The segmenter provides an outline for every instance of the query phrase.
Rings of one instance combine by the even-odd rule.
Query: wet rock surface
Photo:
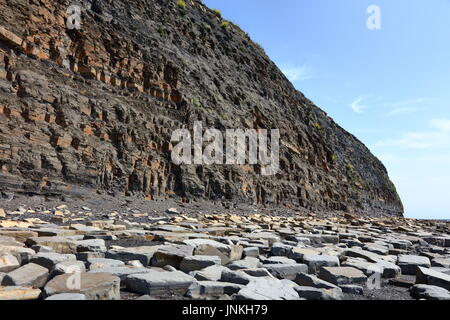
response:
[[[342,215],[315,216],[307,214],[283,215],[271,212],[241,214],[218,212],[211,206],[208,212],[177,207],[178,215],[167,214],[165,209],[156,215],[142,212],[138,218],[116,209],[117,215],[103,220],[104,211],[66,207],[63,212],[66,223],[51,222],[54,210],[22,205],[29,214],[15,215],[16,209],[5,208],[5,217],[0,218],[0,233],[5,234],[0,237],[0,260],[2,268],[0,275],[0,299],[17,300],[39,299],[60,300],[208,299],[258,300],[262,299],[317,300],[402,300],[418,299],[447,300],[450,287],[450,275],[446,263],[450,257],[449,222],[386,217],[377,218]],[[44,242],[50,246],[36,245]]]

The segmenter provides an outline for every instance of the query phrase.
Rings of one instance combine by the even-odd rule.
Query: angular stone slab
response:
[[[44,289],[45,295],[50,296],[62,293],[77,293],[84,294],[88,300],[120,300],[120,278],[116,276],[106,273],[81,273],[77,274],[66,274],[55,277],[54,279],[48,282]]]
[[[349,267],[321,267],[318,276],[321,279],[332,283],[336,285],[355,284],[362,283],[366,283],[367,279],[366,275],[361,271],[355,268]]]
[[[46,283],[48,279],[49,275],[48,269],[39,265],[32,263],[23,266],[8,273],[4,278],[1,284],[7,286],[18,286],[38,288],[42,288]]]
[[[297,274],[300,273],[304,273],[308,272],[308,266],[304,264],[271,264],[263,266],[273,275],[273,276],[279,279],[284,279],[293,280],[295,279]]]
[[[154,254],[151,263],[152,266],[159,267],[163,267],[167,265],[173,266],[178,269],[183,259],[186,257],[192,256],[194,251],[194,247],[187,245],[170,245],[168,246],[164,246],[158,249]]]
[[[184,257],[179,266],[180,270],[188,273],[188,272],[200,270],[208,267],[214,265],[220,265],[221,261],[220,257],[216,256],[203,256],[195,255],[197,256],[192,256]]]
[[[224,266],[232,261],[241,260],[243,252],[243,247],[239,245],[228,245],[223,243],[208,239],[192,239],[183,241],[186,244],[195,247],[194,254],[198,255],[220,256],[222,263]]]
[[[299,296],[297,292],[292,288],[294,287],[287,286],[281,281],[277,279],[267,278],[254,278],[251,282],[238,292],[238,293],[235,297],[236,300],[299,300]]]
[[[422,267],[418,267],[417,269],[416,278],[416,284],[424,284],[436,286],[441,287],[445,289],[450,291],[450,275],[443,273],[430,269]]]
[[[20,263],[16,257],[12,255],[2,255],[4,256],[0,256],[0,272],[9,272],[20,267]]]
[[[137,274],[147,273],[151,271],[151,269],[149,269],[141,267],[137,268],[129,266],[124,266],[120,267],[107,267],[90,270],[89,273],[108,273],[117,276],[123,281],[130,275]]]
[[[436,300],[450,300],[450,292],[442,287],[422,284],[416,284],[410,288],[411,294],[411,296],[417,299]]]
[[[1,287],[0,285],[0,300],[34,300],[38,299],[41,293],[41,289],[34,289],[30,287],[11,286],[5,287]]]
[[[33,263],[43,266],[50,270],[57,264],[64,261],[72,260],[76,260],[76,259],[75,255],[71,254],[48,253],[38,253],[30,259],[30,262]]]
[[[429,268],[431,267],[431,263],[429,259],[429,258],[423,256],[411,255],[400,255],[399,254],[397,263],[400,268],[401,268],[402,274],[407,275],[415,275],[418,267],[424,267]]]
[[[136,274],[128,276],[125,281],[127,289],[135,293],[152,295],[167,294],[175,294],[173,293],[185,294],[188,289],[196,280],[191,276],[179,271],[169,272],[161,272],[150,270],[150,272],[143,274]]]
[[[60,294],[57,294],[49,297],[44,300],[57,301],[61,301],[80,300],[87,300],[85,295],[84,294],[70,293],[64,293]]]
[[[308,267],[309,273],[313,274],[317,273],[320,268],[320,267],[324,266],[329,267],[338,267],[341,265],[337,256],[321,255],[315,255],[305,254],[303,257],[303,263],[307,265]]]

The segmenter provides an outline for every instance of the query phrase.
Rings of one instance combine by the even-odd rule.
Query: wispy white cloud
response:
[[[437,119],[433,119],[429,122],[432,127],[439,130],[444,131],[450,131],[450,119],[440,118],[435,118]]]
[[[292,82],[299,81],[303,81],[311,79],[312,77],[310,69],[306,66],[302,66],[298,67],[287,67],[281,68],[282,71],[288,79]]]
[[[411,114],[417,112],[421,110],[421,108],[417,107],[400,107],[398,108],[397,108],[388,112],[387,115],[389,116],[406,115]]]
[[[442,148],[450,148],[450,119],[441,118],[439,119],[432,119],[429,121],[429,125],[433,130],[411,132],[405,133],[397,139],[390,139],[381,141],[376,144],[377,147],[398,147],[404,149],[419,149]]]
[[[389,116],[407,115],[410,114],[423,110],[425,104],[430,103],[430,99],[421,97],[423,98],[420,98],[406,100],[386,103],[383,105],[392,109],[386,114]]]
[[[361,103],[364,99],[364,97],[358,97],[357,99],[350,104],[350,108],[356,113],[360,114],[364,113],[364,110],[367,109],[367,106],[361,105]]]

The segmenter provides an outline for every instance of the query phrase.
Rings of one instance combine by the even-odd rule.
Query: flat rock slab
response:
[[[120,266],[118,267],[106,267],[90,270],[89,273],[108,273],[117,276],[123,281],[130,275],[137,274],[147,273],[151,271],[151,269],[149,269],[142,267]]]
[[[242,257],[243,251],[243,247],[239,245],[230,245],[226,244],[216,241],[208,239],[192,239],[183,241],[186,244],[195,247],[194,254],[199,255],[220,256],[223,266],[233,261],[240,260]]]
[[[265,265],[265,268],[275,277],[279,279],[284,279],[293,280],[295,279],[297,274],[300,273],[304,273],[308,272],[308,266],[304,264],[299,264],[295,263],[297,264],[273,264]]]
[[[136,260],[139,260],[144,266],[148,266],[155,252],[159,250],[162,246],[144,246],[140,247],[123,248],[111,250],[107,251],[105,257],[111,259],[120,260],[124,262]]]
[[[61,262],[71,260],[76,260],[76,256],[72,254],[47,253],[38,253],[30,259],[30,262],[33,263],[40,265],[50,270],[52,270],[55,265]]]
[[[0,256],[0,272],[9,272],[20,267],[20,263],[17,258],[13,255],[2,255],[4,256]]]
[[[220,265],[221,263],[221,258],[217,256],[201,256],[198,255],[194,256],[184,257],[180,264],[180,270],[181,270],[188,273],[189,272],[203,269],[210,266],[215,265]]]
[[[61,294],[57,294],[49,297],[44,300],[62,301],[79,300],[87,300],[86,296],[84,294],[70,293],[63,293]]]
[[[443,288],[436,286],[422,284],[418,284],[416,285],[415,285],[410,288],[411,294],[411,296],[417,299],[436,300],[450,300],[450,292],[447,290]]]
[[[120,300],[120,278],[108,273],[80,273],[78,274],[66,274],[55,277],[54,279],[48,282],[44,289],[46,296],[50,296],[62,293],[77,293],[84,294],[88,300]]]
[[[84,240],[78,241],[76,242],[77,248],[77,252],[105,252],[107,251],[105,243],[105,240],[101,239],[91,239],[89,240]]]
[[[322,289],[313,287],[303,286],[296,286],[295,285],[294,290],[298,293],[299,297],[308,300],[341,300],[342,298],[342,293],[340,290],[334,289]]]
[[[267,278],[256,278],[251,281],[242,289],[238,293],[235,297],[236,300],[299,300],[299,296],[297,292],[291,287],[286,285],[281,281],[277,279]]]
[[[222,275],[222,271],[226,270],[230,270],[226,267],[221,265],[213,265],[198,271],[191,272],[191,275],[198,280],[203,281],[217,281],[221,279]]]
[[[83,261],[67,260],[56,264],[52,269],[51,273],[51,277],[53,277],[64,274],[85,272],[87,270]]]
[[[432,260],[431,265],[436,267],[449,268],[450,268],[450,258],[436,258]]]
[[[203,296],[220,296],[224,294],[228,294],[231,295],[236,293],[240,291],[244,286],[239,284],[223,282],[215,281],[199,281],[195,282],[190,286],[186,295],[189,297],[196,298]]]
[[[104,258],[88,258],[86,263],[87,267],[91,270],[108,267],[118,267],[126,265],[123,261],[119,260],[110,259]]]
[[[431,263],[429,259],[429,258],[423,256],[411,255],[400,255],[399,254],[397,263],[398,265],[401,269],[402,274],[409,275],[415,275],[418,267],[424,267],[429,268],[431,267]]]
[[[41,289],[34,289],[30,287],[13,286],[10,286],[6,287],[0,287],[0,300],[34,300],[38,299],[41,293]]]
[[[154,254],[151,263],[152,266],[161,267],[168,265],[172,266],[179,269],[182,260],[186,257],[192,256],[194,251],[194,247],[189,245],[169,245],[165,246],[159,248]]]
[[[447,290],[450,290],[450,275],[443,273],[430,269],[422,267],[418,267],[416,277],[416,283],[419,284],[424,284],[436,286],[441,287]]]
[[[330,282],[336,285],[340,285],[360,283],[366,283],[367,279],[366,275],[361,271],[355,268],[349,267],[322,267],[319,272],[318,277],[323,280]]]
[[[51,247],[56,253],[65,254],[75,254],[77,251],[77,244],[72,240],[65,237],[59,236],[51,236],[49,237],[34,237],[27,239],[25,243],[29,246],[37,245]]]
[[[195,278],[180,271],[168,272],[161,272],[150,270],[148,273],[131,275],[126,278],[125,283],[128,290],[141,294],[155,295],[164,294],[171,294],[175,293],[184,294],[195,280]]]
[[[318,272],[318,271],[322,266],[331,267],[338,267],[341,265],[337,256],[321,255],[317,255],[305,254],[303,257],[303,263],[307,265],[308,265],[309,273],[313,274]]]
[[[241,260],[235,261],[227,265],[228,268],[232,270],[249,269],[253,269],[258,268],[262,265],[259,259],[254,257],[247,257]]]
[[[44,286],[48,279],[49,273],[48,269],[39,265],[32,263],[23,266],[8,273],[4,278],[1,284],[7,286],[22,286],[27,287],[40,288]]]

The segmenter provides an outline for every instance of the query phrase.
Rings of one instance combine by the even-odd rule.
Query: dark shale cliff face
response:
[[[81,1],[83,26],[79,31],[66,28],[67,8],[75,2],[62,0],[2,0],[0,4],[0,190],[27,193],[81,196],[97,191],[145,197],[150,200],[171,197],[190,199],[200,198],[223,201],[305,208],[314,211],[328,211],[339,210],[358,213],[402,215],[403,207],[384,166],[360,141],[340,127],[301,93],[296,90],[259,46],[251,41],[239,27],[230,24],[198,1],[186,0],[184,9],[174,0],[103,0]],[[203,121],[203,127],[224,130],[228,128],[280,129],[280,171],[275,176],[262,176],[257,165],[234,166],[220,165],[211,166],[175,165],[171,160],[171,134],[177,128],[192,128],[194,121]]]

